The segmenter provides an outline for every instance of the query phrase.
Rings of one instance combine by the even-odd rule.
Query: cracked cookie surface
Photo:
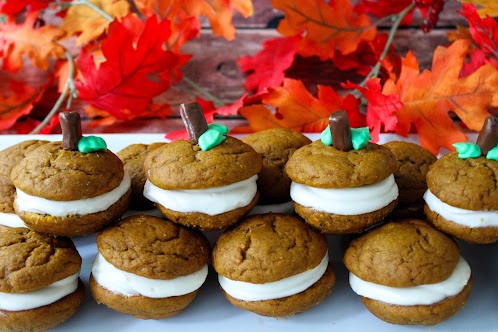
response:
[[[31,152],[41,145],[48,143],[48,141],[38,140],[27,140],[14,145],[0,151],[0,212],[9,213],[15,213],[13,206],[15,195],[15,187],[10,179],[10,174],[14,166],[17,164]]]
[[[452,239],[422,220],[412,219],[407,219],[396,222],[392,222],[376,228],[351,242],[344,255],[344,263],[350,272],[363,280],[391,287],[409,287],[440,282],[447,279],[452,273],[459,260],[460,255],[458,245]]]
[[[228,136],[224,142],[206,151],[202,151],[197,144],[184,140],[180,140],[169,143],[149,153],[144,163],[144,167],[148,180],[161,189],[174,190],[204,189],[214,187],[224,186],[247,179],[259,172],[262,166],[262,158],[252,147],[235,138]]]
[[[427,182],[429,190],[442,201],[452,206],[464,209],[477,211],[484,210],[498,210],[498,162],[484,157],[463,159],[458,158],[458,154],[455,151],[442,157],[435,163],[431,166],[427,175]]]
[[[0,291],[10,293],[19,293],[26,292],[42,288],[50,284],[70,276],[78,272],[81,266],[82,260],[73,243],[69,238],[48,236],[25,228],[18,228],[0,227]]]
[[[97,237],[97,246],[99,251],[106,260],[117,268],[124,271],[148,278],[166,280],[189,274],[197,271],[205,265],[210,255],[210,247],[209,243],[203,234],[199,232],[156,217],[141,215],[136,215],[124,219],[100,232]]]
[[[327,250],[327,242],[325,237],[295,216],[280,214],[266,214],[251,216],[225,232],[219,237],[213,249],[212,262],[215,269],[218,273],[232,280],[254,283],[267,283],[283,279],[314,268],[321,262]]]
[[[123,161],[125,173],[130,176],[131,182],[132,197],[130,203],[132,208],[140,210],[151,209],[154,205],[143,196],[143,191],[146,180],[146,177],[144,169],[144,161],[148,153],[168,143],[160,142],[156,143],[148,144],[132,144],[117,152],[116,155]]]
[[[253,147],[263,158],[263,167],[258,176],[259,177],[257,181],[258,189],[261,195],[259,203],[268,204],[280,203],[290,201],[290,187],[291,181],[284,169],[285,165],[290,157],[295,151],[303,146],[311,143],[310,139],[302,134],[286,128],[275,128],[256,132],[245,137],[241,140]]]
[[[61,142],[51,142],[36,149],[14,167],[11,173],[11,180],[15,186],[30,195],[41,197],[49,200],[64,201],[76,200],[95,197],[111,191],[119,185],[123,179],[124,171],[122,162],[115,154],[108,150],[85,154],[78,151],[63,150]]]
[[[320,188],[347,188],[366,185],[378,182],[386,178],[397,169],[397,161],[395,157],[388,148],[376,144],[370,143],[365,147],[359,150],[353,150],[346,152],[340,151],[331,146],[324,145],[320,140],[316,141],[297,150],[291,157],[287,163],[285,168],[286,172],[292,181],[313,187]]]

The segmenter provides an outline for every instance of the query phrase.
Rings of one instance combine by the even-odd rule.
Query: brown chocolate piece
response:
[[[498,117],[493,116],[489,115],[486,119],[477,139],[477,144],[480,148],[484,156],[493,148],[497,145],[498,141]]]
[[[193,142],[197,143],[200,137],[208,128],[207,123],[199,103],[192,101],[194,102],[184,103],[180,105],[180,114],[188,133],[190,138]]]
[[[333,113],[329,119],[329,125],[332,137],[333,146],[338,150],[346,152],[353,149],[352,145],[351,136],[351,130],[347,114],[345,111],[341,110]]]
[[[78,143],[82,136],[81,124],[80,117],[79,113],[75,112],[61,112],[59,115],[60,122],[62,133],[62,146],[64,150],[78,151]]]

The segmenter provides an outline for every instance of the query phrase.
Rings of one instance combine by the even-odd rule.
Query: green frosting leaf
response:
[[[487,153],[486,158],[492,160],[498,161],[498,145],[497,145]]]
[[[361,128],[353,128],[351,129],[352,139],[352,145],[355,150],[357,150],[361,149],[366,146],[371,139],[370,131],[369,131],[368,127],[363,127]]]
[[[322,143],[325,145],[331,146],[332,144],[332,136],[330,130],[330,126],[327,126],[325,130],[321,132],[320,138]]]
[[[458,153],[458,157],[462,159],[472,158],[476,158],[480,157],[482,153],[480,148],[477,144],[465,142],[460,142],[458,143],[454,143],[453,145]]]
[[[96,152],[101,150],[105,151],[107,150],[107,146],[105,141],[100,137],[96,136],[87,136],[85,137],[81,137],[81,138],[78,143],[78,150],[83,153],[89,153]]]
[[[228,132],[228,127],[218,124],[208,124],[208,130],[201,135],[198,142],[199,146],[201,150],[206,151],[218,145],[224,141]]]

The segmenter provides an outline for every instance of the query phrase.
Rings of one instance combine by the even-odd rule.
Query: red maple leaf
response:
[[[263,43],[263,49],[252,57],[248,56],[243,57],[238,60],[238,65],[242,72],[250,72],[244,85],[246,90],[260,92],[268,88],[276,87],[281,85],[285,76],[285,72],[292,64],[297,51],[297,44],[300,38],[296,37],[281,37],[268,40]]]
[[[19,13],[26,8],[29,11],[36,11],[44,9],[48,7],[52,1],[50,0],[5,0],[0,3],[0,13],[11,15],[15,15]]]
[[[141,32],[127,30],[126,26],[137,26],[136,24],[122,23],[116,20],[111,23],[108,35],[102,44],[102,53],[105,59],[97,68],[94,57],[84,48],[77,60],[77,64],[84,79],[76,82],[79,98],[84,100],[96,108],[106,111],[119,120],[130,119],[142,116],[153,98],[168,89],[174,81],[180,79],[179,68],[188,60],[189,56],[164,50],[163,47],[170,34],[169,21],[165,20],[158,22],[154,15],[146,20]],[[122,20],[138,20],[135,16],[129,15]]]
[[[367,124],[371,131],[371,135],[374,142],[378,140],[380,132],[392,131],[396,130],[398,121],[395,113],[403,106],[398,95],[392,94],[386,96],[381,93],[382,88],[380,83],[380,79],[376,78],[371,78],[366,83],[366,88],[349,82],[343,85],[344,88],[356,89],[360,91],[368,101],[366,119]]]
[[[486,57],[487,62],[498,68],[498,24],[494,18],[487,16],[483,20],[479,15],[474,5],[473,4],[463,3],[461,12],[459,11],[467,20],[469,24],[469,28],[472,38],[475,43],[477,48],[483,52]],[[478,54],[474,57],[478,58],[482,55]]]

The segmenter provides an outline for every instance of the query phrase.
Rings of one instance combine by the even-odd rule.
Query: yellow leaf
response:
[[[101,13],[87,5],[74,5],[70,7],[61,25],[61,28],[66,31],[69,36],[80,34],[77,38],[77,45],[85,44],[99,37],[107,28],[111,22],[110,18],[121,18],[129,13],[129,3],[125,0],[89,0],[92,4],[103,12],[104,12],[110,17],[106,17]]]
[[[475,5],[478,9],[478,13],[481,17],[485,17],[487,15],[493,17],[497,17],[498,15],[498,1],[494,0],[460,0],[461,2],[466,3],[471,3]]]

